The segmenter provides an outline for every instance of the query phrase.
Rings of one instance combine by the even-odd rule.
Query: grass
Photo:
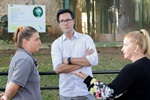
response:
[[[123,55],[120,53],[114,53],[113,51],[108,53],[101,52],[101,54],[99,54],[99,62],[97,66],[93,66],[93,71],[102,70],[119,70],[123,68],[127,63],[130,63],[130,61],[126,60],[123,59]],[[44,72],[44,71],[48,72],[49,71],[53,71],[52,68],[52,64],[50,54],[37,54],[33,56],[38,59],[38,68],[39,72]],[[41,86],[58,86],[58,75],[44,75],[42,76],[41,77]],[[42,93],[42,100],[59,100],[59,97],[58,90],[42,90],[41,95]],[[9,68],[8,68],[10,60],[11,60],[12,56],[13,55],[7,55],[3,56],[0,56],[0,72],[7,72]],[[116,74],[106,74],[94,74],[94,78],[95,77],[101,81],[102,81],[107,84],[111,82],[116,76]],[[115,43],[113,44],[110,43],[106,44],[100,43],[96,43],[96,46],[99,47],[105,47],[103,46],[107,45],[107,47],[120,47],[121,44],[116,45]],[[0,76],[0,87],[5,87],[5,85],[7,81],[7,76]],[[45,44],[41,46],[44,48],[47,47],[47,44]]]
[[[122,42],[99,42],[94,44],[96,44],[96,47],[122,47]]]

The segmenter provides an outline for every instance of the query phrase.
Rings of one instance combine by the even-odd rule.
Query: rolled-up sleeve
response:
[[[51,54],[53,67],[54,72],[56,70],[58,65],[61,64],[62,64],[62,54],[60,53],[62,53],[60,49],[59,50],[59,46],[58,41],[54,41],[51,47]]]
[[[89,62],[91,65],[92,66],[96,66],[98,63],[98,55],[95,44],[90,36],[87,36],[87,37],[86,41],[87,40],[86,44],[86,48],[93,49],[94,49],[94,53],[91,55],[87,55],[86,57]]]
[[[86,56],[87,59],[91,65],[92,66],[96,66],[98,63],[98,57],[95,55],[89,55],[91,56]]]

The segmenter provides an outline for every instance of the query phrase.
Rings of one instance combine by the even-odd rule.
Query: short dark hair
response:
[[[69,13],[70,13],[70,14],[73,20],[74,19],[75,19],[74,13],[69,9],[60,9],[57,13],[57,20],[59,23],[59,18],[60,14]]]

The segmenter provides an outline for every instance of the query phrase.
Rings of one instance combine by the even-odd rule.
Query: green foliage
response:
[[[5,15],[1,17],[0,24],[0,30],[2,30],[2,33],[0,35],[0,39],[3,39],[1,40],[6,41],[6,43],[10,43],[8,42],[13,41],[13,33],[8,33],[8,19],[7,15]]]
[[[0,29],[2,32],[0,35],[0,39],[1,39],[7,42],[8,43],[11,41],[13,41],[12,37],[13,39],[13,33],[8,33],[8,19],[7,15],[3,15],[1,18],[0,23]]]

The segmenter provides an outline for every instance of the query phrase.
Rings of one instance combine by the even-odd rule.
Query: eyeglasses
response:
[[[60,24],[64,24],[66,23],[64,22],[69,23],[74,19],[67,19],[65,20],[60,20],[59,22]]]

